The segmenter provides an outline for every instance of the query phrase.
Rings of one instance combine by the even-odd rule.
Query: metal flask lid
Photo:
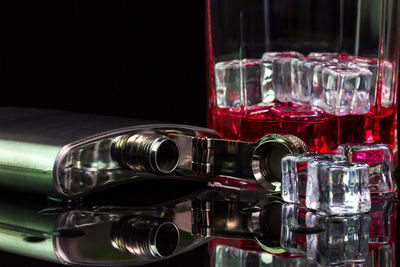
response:
[[[257,182],[266,189],[273,189],[274,187],[271,183],[277,182],[281,182],[282,173],[281,168],[281,159],[288,154],[301,154],[308,151],[306,144],[299,138],[293,135],[288,135],[270,134],[261,138],[257,143],[252,155],[251,164],[253,175]]]

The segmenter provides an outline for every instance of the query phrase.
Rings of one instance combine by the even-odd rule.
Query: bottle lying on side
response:
[[[107,187],[130,181],[137,178],[144,178],[164,175],[205,180],[217,175],[223,175],[256,180],[265,188],[273,190],[281,180],[280,159],[287,154],[307,152],[307,148],[301,140],[294,136],[270,134],[253,143],[220,139],[219,135],[212,130],[193,126],[170,124],[156,124],[135,120],[41,109],[4,107],[0,109],[0,187],[70,198],[79,197]]]

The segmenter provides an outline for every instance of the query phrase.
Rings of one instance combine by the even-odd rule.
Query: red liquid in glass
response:
[[[391,108],[383,108],[377,113],[372,105],[370,112],[364,115],[354,115],[338,116],[326,114],[325,112],[303,105],[299,105],[275,103],[271,106],[256,108],[252,108],[245,111],[241,110],[226,108],[219,108],[211,111],[212,119],[213,123],[210,126],[220,133],[224,138],[236,140],[249,141],[256,141],[263,136],[271,133],[284,134],[292,134],[297,136],[305,142],[311,152],[319,152],[323,153],[336,152],[337,147],[341,144],[348,143],[380,143],[389,144],[394,150],[395,138],[395,111]]]

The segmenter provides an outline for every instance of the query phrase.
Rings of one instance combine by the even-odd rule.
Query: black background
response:
[[[0,3],[0,87],[1,91],[0,106],[36,107],[143,119],[166,122],[206,126],[205,38],[204,23],[204,4],[202,0],[190,1],[70,1],[6,1]],[[185,260],[190,259],[191,266],[205,266],[206,245],[180,256],[171,259],[153,266],[176,266],[185,265]],[[0,265],[15,266],[53,266],[54,264],[0,252]]]
[[[202,126],[206,125],[205,55],[204,1],[73,1],[30,1],[0,4],[0,87],[2,91],[0,106],[25,106],[94,113]]]

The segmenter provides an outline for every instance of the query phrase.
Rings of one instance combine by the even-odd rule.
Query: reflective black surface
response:
[[[321,266],[359,264],[356,266],[396,266],[398,233],[397,229],[398,203],[392,199],[373,198],[371,213],[350,216],[324,216],[295,205],[284,203],[278,195],[265,192],[253,184],[235,180],[237,184],[224,184],[227,180],[221,179],[209,184],[159,179],[156,183],[139,182],[109,189],[74,202],[62,201],[37,196],[21,195],[14,192],[2,192],[0,206],[1,217],[0,226],[2,263],[13,264],[20,266],[56,266],[60,263],[81,266],[85,265],[104,266],[118,265],[175,266],[183,265],[200,266]]]

